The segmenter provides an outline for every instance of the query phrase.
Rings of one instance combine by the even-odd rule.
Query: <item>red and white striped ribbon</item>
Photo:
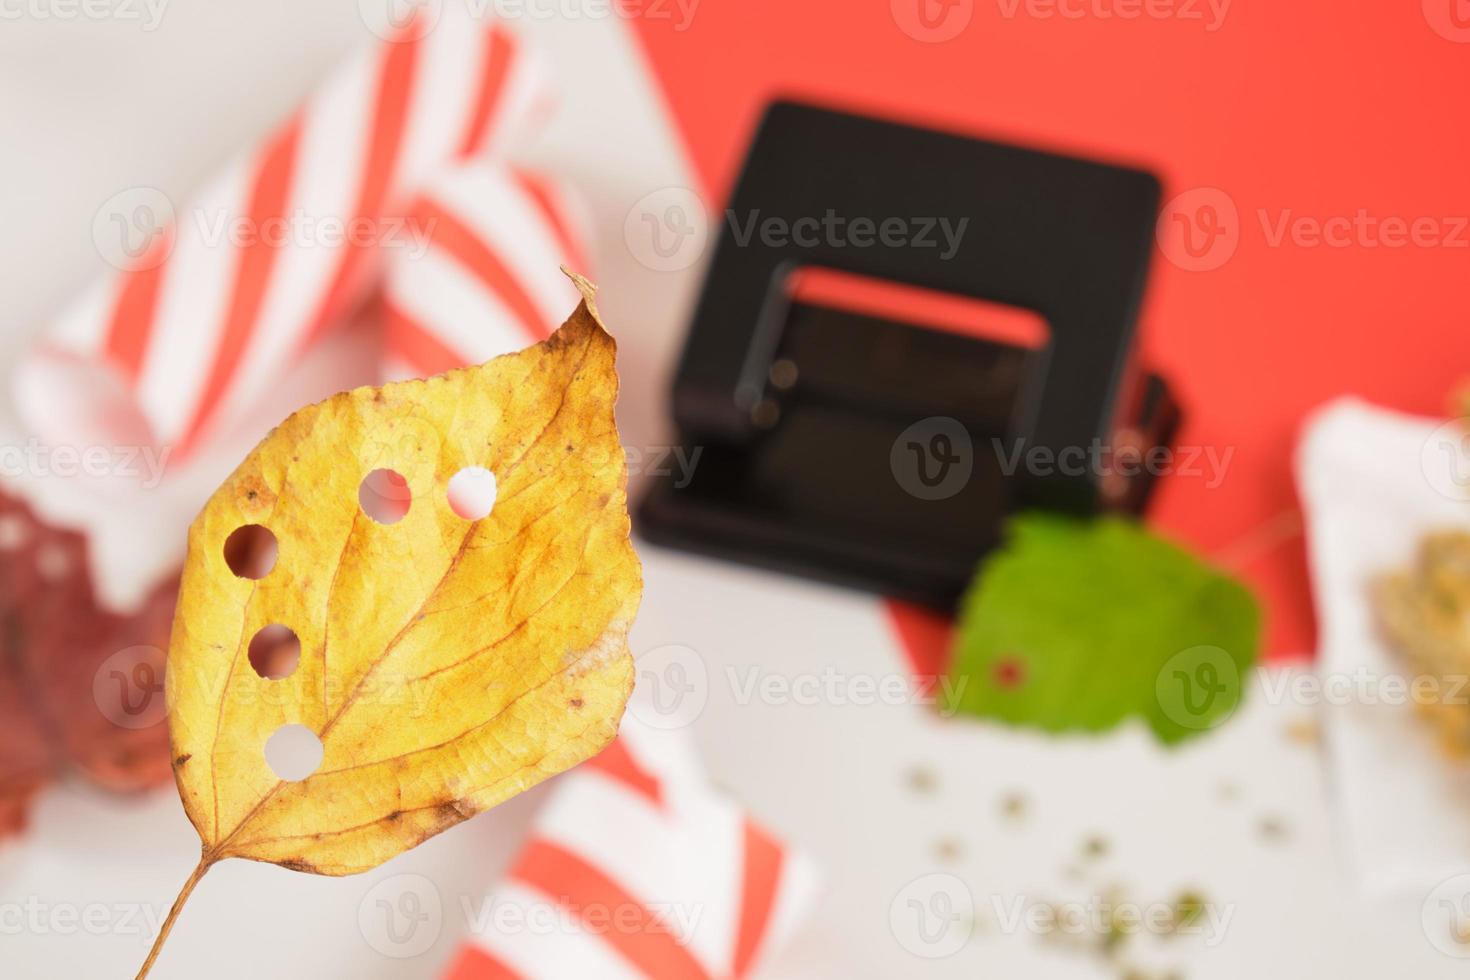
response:
[[[556,980],[574,976],[609,980],[691,980],[748,977],[767,953],[786,939],[804,917],[816,895],[816,873],[807,858],[783,845],[705,781],[686,732],[653,730],[628,715],[618,740],[601,755],[561,778],[505,880],[491,893],[498,913],[490,918],[502,925],[471,937],[445,976],[445,980]]]
[[[427,33],[410,26],[401,37],[353,59],[268,138],[207,185],[131,269],[99,284],[60,318],[16,374],[17,407],[34,430],[56,443],[91,441],[58,427],[91,419],[105,424],[103,431],[171,448],[176,459],[194,450],[210,431],[238,416],[322,333],[356,307],[376,281],[385,257],[408,248],[420,232],[404,210],[428,181],[465,160],[471,173],[500,157],[547,107],[546,72],[502,24],[474,20],[465,5],[451,4]],[[545,220],[527,190],[516,217],[497,224],[498,246],[535,238]],[[550,265],[561,248],[526,258]],[[63,397],[81,398],[81,405],[60,406]],[[321,232],[325,222],[349,234]]]
[[[423,235],[427,247],[420,252],[397,249],[390,258],[384,288],[385,343],[390,377],[424,376],[507,353],[549,336],[581,299],[559,264],[591,275],[581,242],[586,237],[578,203],[570,191],[550,179],[517,168],[471,164],[447,173],[429,184],[407,212],[411,225]]]

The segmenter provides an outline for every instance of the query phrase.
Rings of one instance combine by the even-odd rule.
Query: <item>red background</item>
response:
[[[1470,23],[1470,2],[1449,0],[1414,3],[1234,0],[1214,31],[1204,2],[1063,0],[1069,15],[1035,16],[1055,6],[1006,0],[956,0],[955,16],[972,15],[958,36],[942,43],[922,43],[901,30],[894,11],[924,0],[701,0],[685,24],[670,1],[644,5],[636,27],[712,204],[723,201],[762,105],[777,95],[807,97],[945,128],[1143,165],[1162,176],[1166,200],[1195,187],[1219,188],[1236,207],[1237,250],[1219,268],[1189,272],[1157,254],[1142,321],[1142,356],[1176,383],[1188,416],[1179,443],[1236,449],[1224,483],[1210,490],[1199,477],[1165,480],[1151,515],[1156,525],[1244,575],[1268,603],[1268,649],[1277,656],[1312,650],[1311,611],[1290,456],[1305,413],[1334,395],[1354,392],[1389,407],[1443,415],[1451,388],[1470,375],[1469,231],[1449,219],[1470,215],[1470,132],[1463,103],[1470,90],[1470,42],[1450,14]],[[1272,245],[1262,219],[1354,217],[1362,209],[1375,218],[1427,219],[1455,244],[1387,246],[1357,236],[1348,247]],[[1200,18],[1118,15],[1150,9],[1190,10]]]

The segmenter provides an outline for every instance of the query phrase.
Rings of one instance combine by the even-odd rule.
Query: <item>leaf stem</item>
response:
[[[198,883],[214,862],[212,858],[203,856],[181,889],[160,929],[147,957],[137,975],[135,980],[144,980],[151,970],[170,932],[177,917]]]

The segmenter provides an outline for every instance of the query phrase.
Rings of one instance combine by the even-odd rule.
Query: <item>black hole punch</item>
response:
[[[781,100],[768,106],[725,209],[793,230],[816,214],[830,216],[814,234],[744,239],[735,222],[723,222],[684,343],[669,402],[677,437],[667,451],[646,461],[637,529],[647,541],[860,587],[951,613],[1014,512],[1035,509],[1085,516],[1104,512],[1141,513],[1155,485],[1152,467],[1112,480],[1093,461],[1093,447],[1114,447],[1126,431],[1145,456],[1170,445],[1181,415],[1167,382],[1133,359],[1134,341],[1161,206],[1161,184],[1149,172]],[[923,160],[923,180],[913,180],[915,160]]]

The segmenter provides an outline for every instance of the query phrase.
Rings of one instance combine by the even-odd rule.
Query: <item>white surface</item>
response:
[[[1326,706],[1332,756],[1355,866],[1368,893],[1425,892],[1452,875],[1470,871],[1470,837],[1464,830],[1470,799],[1470,768],[1449,766],[1435,743],[1433,730],[1420,719],[1410,698],[1392,682],[1407,675],[1402,663],[1383,642],[1364,597],[1376,575],[1413,563],[1415,544],[1427,531],[1470,524],[1470,480],[1462,480],[1458,494],[1453,460],[1440,449],[1454,446],[1441,422],[1384,411],[1355,400],[1341,400],[1321,410],[1309,424],[1298,454],[1299,482],[1306,507],[1311,559],[1318,603],[1322,676],[1338,678],[1336,703]],[[1470,691],[1446,686],[1445,697],[1470,698]],[[1461,471],[1470,472],[1470,461],[1458,456]]]
[[[801,842],[821,862],[829,888],[812,925],[770,969],[771,977],[1111,977],[1115,969],[999,923],[1016,901],[1078,900],[1116,880],[1140,903],[1164,899],[1193,886],[1233,916],[1216,946],[1199,937],[1148,947],[1157,962],[1182,964],[1191,980],[1248,976],[1458,977],[1464,966],[1435,949],[1420,926],[1420,895],[1387,905],[1362,902],[1338,862],[1316,752],[1283,737],[1310,709],[1254,695],[1229,727],[1175,753],[1160,752],[1136,727],[1099,741],[1054,741],[936,717],[909,704],[856,706],[857,684],[907,676],[879,605],[869,598],[646,548],[647,598],[634,635],[635,652],[701,665],[706,680],[680,707],[696,730],[710,772],[779,832]],[[288,108],[309,83],[364,34],[353,3],[256,0],[247,5],[174,0],[154,33],[127,23],[20,19],[0,24],[0,178],[7,189],[0,258],[7,273],[0,354],[9,354],[100,266],[89,237],[94,208],[122,187],[148,183],[180,195]],[[532,792],[356,879],[324,879],[233,861],[210,872],[183,916],[154,977],[433,977],[451,955],[471,908],[507,859],[542,793]],[[621,415],[630,446],[659,445],[665,379],[695,282],[692,272],[656,273],[640,264],[622,240],[631,205],[659,189],[692,184],[623,24],[610,19],[528,24],[547,41],[567,87],[561,115],[537,153],[583,185],[597,221],[596,259],[606,318],[619,329],[626,392]],[[60,786],[42,796],[29,837],[0,851],[0,972],[6,977],[130,977],[148,947],[146,916],[161,917],[197,855],[197,842],[170,790],[136,801],[113,801],[82,787]],[[407,873],[427,876],[443,901],[435,939],[420,956],[399,960],[377,953],[358,925],[389,879]],[[904,948],[891,928],[890,909],[928,900],[933,873],[958,875],[978,912],[976,933],[948,958],[928,960]],[[118,536],[103,561],[115,569],[189,519],[193,507],[161,503],[124,521],[91,513]],[[778,684],[838,672],[838,698],[741,702],[752,669]],[[1112,842],[1096,873],[1072,881],[1082,837],[1096,832]],[[1016,824],[1001,817],[1000,798],[1016,790],[1030,799],[1030,817]],[[934,790],[915,794],[906,775],[916,766],[933,772]],[[1269,817],[1287,828],[1284,841],[1263,841],[1257,825]]]

